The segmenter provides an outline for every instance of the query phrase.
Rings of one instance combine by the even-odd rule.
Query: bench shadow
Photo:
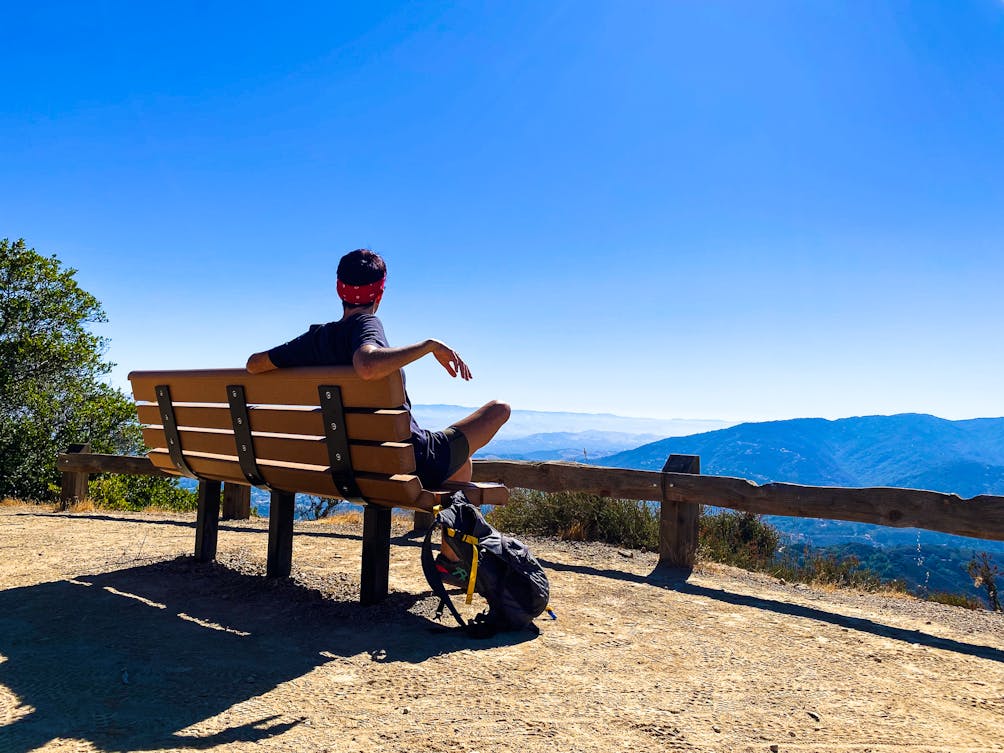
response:
[[[819,608],[767,598],[750,596],[702,586],[689,582],[690,571],[657,567],[647,577],[609,569],[604,569],[543,560],[538,558],[542,565],[550,569],[650,585],[690,595],[716,600],[732,605],[763,610],[794,617],[813,620],[911,644],[917,644],[998,662],[1004,662],[1004,651],[994,647],[935,636],[918,630],[905,629],[868,619],[849,616]]]
[[[256,742],[279,735],[302,722],[293,711],[202,735],[187,729],[329,662],[361,655],[374,662],[418,662],[460,650],[478,650],[532,640],[531,632],[501,634],[478,642],[424,617],[435,608],[430,594],[393,593],[379,605],[364,607],[353,601],[336,601],[288,579],[269,580],[184,556],[173,560],[0,592],[0,707],[12,722],[0,727],[0,749],[6,753],[27,753],[57,738],[89,740],[101,751],[161,750],[182,747],[203,749],[232,742]]]
[[[95,521],[127,523],[134,523],[145,526],[150,525],[171,526],[192,529],[194,543],[195,520],[188,521],[148,518],[142,519],[112,515],[107,513],[72,513],[58,512],[34,513],[20,512],[14,516],[34,516],[84,518]],[[348,533],[340,531],[326,531],[295,529],[294,536],[327,538],[362,541],[362,525],[360,521],[360,533]],[[421,547],[425,532],[407,531],[391,536],[391,542],[403,546]],[[244,525],[238,520],[220,520],[219,530],[232,532],[266,534],[265,530]]]

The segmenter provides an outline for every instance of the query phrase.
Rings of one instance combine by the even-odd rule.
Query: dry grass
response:
[[[917,596],[905,590],[900,586],[892,584],[884,584],[872,587],[864,588],[828,581],[807,581],[816,589],[825,593],[835,593],[851,591],[857,593],[868,593],[881,595],[888,598],[918,601]]]
[[[51,507],[53,512],[88,513],[112,510],[121,512],[122,508],[112,505],[103,504],[100,500],[86,498],[82,500],[76,500],[66,505],[61,502],[54,503]],[[142,508],[141,512],[157,514],[179,514],[177,510],[167,506],[155,505],[150,505]],[[28,504],[18,502],[14,502],[18,504]]]
[[[99,507],[91,498],[86,498],[81,500],[76,500],[64,506],[60,503],[57,503],[55,509],[58,511],[62,511],[74,513],[80,513],[93,512]]]
[[[362,511],[347,510],[335,514],[319,518],[314,522],[326,524],[336,524],[359,525],[362,521]]]

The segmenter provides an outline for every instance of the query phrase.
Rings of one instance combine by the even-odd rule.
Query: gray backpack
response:
[[[470,503],[463,492],[456,492],[436,514],[435,523],[426,534],[422,551],[423,570],[432,590],[441,599],[436,618],[441,616],[444,607],[448,607],[462,628],[474,637],[487,637],[501,631],[516,630],[532,627],[532,621],[546,610],[553,620],[555,614],[548,609],[549,583],[543,569],[524,544],[516,539],[502,534],[487,523],[478,507]],[[470,621],[465,621],[450,599],[433,556],[431,537],[438,527],[444,539],[458,556],[461,567],[470,574],[467,588],[469,604],[471,593],[475,591],[487,601],[488,609]]]

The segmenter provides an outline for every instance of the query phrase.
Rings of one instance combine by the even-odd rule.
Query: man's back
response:
[[[377,316],[367,313],[358,313],[340,320],[321,325],[311,325],[308,331],[293,339],[268,351],[272,363],[279,368],[302,366],[352,365],[355,352],[366,343],[381,347],[389,347],[382,324]]]

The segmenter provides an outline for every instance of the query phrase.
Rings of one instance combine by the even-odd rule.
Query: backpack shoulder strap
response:
[[[440,611],[444,604],[448,607],[460,626],[466,628],[467,624],[455,606],[446,590],[441,577],[437,571],[432,553],[432,544],[431,540],[433,531],[439,521],[437,515],[436,524],[428,528],[422,547],[421,559],[423,572],[434,594],[440,598]]]

